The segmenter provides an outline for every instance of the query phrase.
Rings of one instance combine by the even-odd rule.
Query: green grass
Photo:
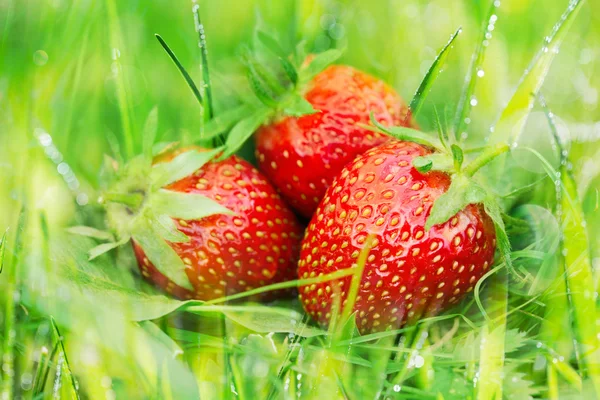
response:
[[[600,179],[600,139],[596,127],[600,117],[600,2],[584,1],[558,32],[552,30],[568,7],[568,0],[503,0],[499,5],[486,1],[227,0],[199,2],[198,16],[192,12],[193,2],[96,0],[81,2],[31,0],[26,7],[15,0],[0,2],[0,232],[6,232],[0,246],[0,332],[2,363],[0,388],[3,398],[248,399],[458,399],[597,398],[600,394],[597,315],[600,255],[599,183]],[[178,301],[164,296],[140,278],[129,247],[88,260],[87,251],[102,242],[68,233],[65,228],[82,224],[104,229],[103,216],[97,204],[105,153],[119,161],[151,150],[143,136],[189,144],[209,135],[208,115],[231,115],[249,94],[240,54],[256,27],[280,38],[287,52],[303,37],[311,49],[346,48],[342,61],[389,81],[408,102],[417,91],[418,123],[426,131],[437,132],[439,124],[474,149],[486,140],[515,143],[512,153],[483,168],[489,187],[502,196],[503,212],[529,221],[527,229],[507,218],[514,268],[508,271],[500,261],[465,301],[441,315],[395,331],[359,336],[346,309],[333,330],[325,331],[312,324],[296,299],[280,300],[268,306],[246,302],[248,293],[207,303]],[[191,92],[154,35],[162,37],[198,86],[197,94]],[[194,21],[201,16],[206,32],[211,91],[198,83],[208,78]],[[432,74],[427,74],[440,48],[460,25],[462,32]],[[261,289],[254,292],[314,282],[309,279]],[[239,153],[252,161],[252,146],[246,143]],[[421,85],[426,74],[433,78]]]

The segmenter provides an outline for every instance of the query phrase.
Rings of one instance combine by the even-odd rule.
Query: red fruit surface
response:
[[[236,215],[214,215],[198,220],[176,220],[177,228],[191,239],[188,243],[171,243],[171,246],[189,267],[186,273],[195,291],[190,291],[175,284],[156,269],[145,256],[141,248],[134,242],[134,250],[142,275],[176,297],[187,299],[192,298],[206,300],[217,298],[274,283],[296,278],[296,269],[301,233],[301,228],[292,212],[260,172],[247,162],[233,155],[224,161],[210,162],[191,175],[170,185],[166,189],[180,192],[201,194],[230,209]]]
[[[492,263],[495,249],[495,233],[492,221],[479,205],[470,205],[446,222],[425,231],[424,226],[434,201],[449,188],[450,177],[442,172],[419,173],[411,164],[415,157],[429,154],[430,150],[418,144],[394,140],[368,151],[346,166],[327,191],[310,223],[303,242],[298,270],[300,278],[320,276],[355,266],[369,235],[373,235],[372,248],[367,258],[354,308],[357,324],[361,332],[395,329],[412,320],[436,314],[458,301],[473,288]],[[350,286],[351,277],[300,287],[300,297],[306,311],[321,324],[327,326],[333,312],[333,304],[345,304]]]
[[[390,137],[363,128],[358,124],[369,124],[371,111],[379,121],[386,126],[405,124],[407,109],[406,105],[393,89],[383,82],[348,66],[331,66],[313,78],[306,93],[305,97],[319,113],[297,117],[285,117],[269,125],[261,127],[255,136],[258,164],[260,169],[278,189],[283,196],[298,212],[307,217],[312,216],[327,188],[345,165],[353,160],[358,154],[387,141]]]

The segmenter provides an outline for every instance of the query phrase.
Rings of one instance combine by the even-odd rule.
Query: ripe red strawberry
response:
[[[363,332],[398,328],[406,322],[422,317],[434,315],[456,302],[473,289],[476,283],[491,265],[496,245],[496,236],[493,222],[480,205],[471,204],[444,223],[434,226],[427,232],[424,227],[434,201],[449,189],[451,178],[446,173],[434,171],[422,174],[413,167],[414,158],[432,153],[429,149],[418,144],[394,140],[366,152],[344,168],[328,190],[311,221],[303,241],[298,271],[300,278],[314,277],[355,266],[369,235],[373,235],[372,248],[368,256],[354,307],[358,327]],[[300,287],[300,298],[307,312],[322,325],[328,325],[335,304],[345,304],[351,280],[349,276],[343,279]]]
[[[344,166],[359,154],[388,140],[388,136],[362,128],[359,124],[368,124],[371,111],[383,125],[401,125],[406,123],[407,107],[395,91],[383,82],[348,66],[331,66],[316,75],[309,84],[304,97],[319,112],[299,117],[286,116],[268,125],[262,126],[255,135],[258,164],[260,169],[278,189],[289,203],[304,216],[311,217],[328,187]]]
[[[274,189],[251,164],[235,156],[222,161],[213,161],[206,164],[193,174],[169,185],[166,189],[177,192],[199,194],[207,197],[232,211],[232,215],[216,214],[197,220],[175,220],[177,228],[190,238],[189,242],[169,243],[189,268],[185,271],[194,291],[189,290],[177,285],[160,272],[146,257],[141,247],[134,241],[134,249],[142,275],[176,297],[208,300],[295,278],[296,274],[296,265],[301,229],[294,215],[284,203]],[[169,156],[166,161],[174,157],[175,153]]]

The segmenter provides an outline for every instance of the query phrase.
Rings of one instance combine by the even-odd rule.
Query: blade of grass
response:
[[[77,95],[81,93],[80,88],[83,69],[83,64],[86,58],[86,52],[90,34],[90,26],[89,24],[83,36],[83,43],[79,52],[73,80],[73,84],[70,97],[66,120],[66,126],[64,130],[65,135],[64,142],[67,146],[65,151],[69,152],[69,146],[73,144],[70,140],[71,129],[74,121],[73,116],[74,110],[76,109],[75,104],[77,97]]]
[[[47,358],[47,361],[43,368],[42,375],[40,382],[38,386],[37,391],[34,391],[34,396],[43,396],[44,390],[46,386],[52,365],[55,357],[58,351],[59,344],[57,343],[53,346],[52,350]]]
[[[571,0],[566,10],[554,27],[550,35],[545,38],[541,48],[534,57],[521,79],[511,99],[502,112],[498,122],[492,127],[489,139],[489,143],[514,143],[519,137],[524,129],[527,118],[533,106],[534,98],[530,95],[538,93],[546,77],[553,60],[559,50],[563,40],[583,3],[583,0]]]
[[[487,16],[483,23],[480,40],[474,53],[466,76],[464,86],[456,112],[454,130],[457,140],[462,142],[466,137],[467,133],[463,132],[466,128],[466,120],[470,115],[472,107],[471,101],[479,78],[483,78],[484,74],[482,68],[485,57],[485,51],[488,47],[497,18],[496,14],[500,5],[500,0],[492,0]]]
[[[115,75],[117,88],[117,97],[122,125],[123,135],[125,142],[125,158],[128,159],[134,155],[134,144],[133,131],[130,113],[130,105],[127,90],[126,79],[120,67],[120,47],[122,43],[122,35],[119,23],[119,18],[116,5],[115,0],[106,0],[106,5],[108,14],[110,37],[110,43],[112,52],[113,62],[119,66],[113,70]]]
[[[204,122],[211,120],[214,114],[211,84],[208,63],[208,54],[204,26],[201,20],[199,12],[200,7],[196,0],[193,0],[193,8],[192,8],[194,16],[195,30],[198,36],[198,46],[201,51],[201,62],[200,66],[202,74],[203,85],[202,86],[204,98]]]
[[[386,393],[385,399],[386,398],[390,397],[395,387],[401,387],[407,376],[414,368],[415,363],[414,360],[418,355],[419,351],[423,346],[428,334],[429,323],[419,323],[414,332],[412,332],[405,336],[405,347],[398,350],[396,354],[396,360],[404,359],[401,369],[394,377]]]
[[[20,212],[17,224],[10,266],[10,270],[6,272],[5,277],[8,284],[5,294],[6,298],[6,302],[4,305],[4,316],[3,320],[4,328],[2,348],[2,369],[1,394],[2,398],[13,399],[13,394],[15,374],[15,354],[14,350],[16,341],[18,324],[15,313],[16,303],[20,295],[20,272],[22,261],[21,255],[23,250],[26,232],[27,216],[27,210],[24,205]]]
[[[1,239],[0,240],[0,273],[2,273],[4,265],[4,262],[6,245],[8,229],[7,227]]]
[[[412,99],[409,106],[409,113],[407,114],[405,122],[407,122],[412,118],[417,115],[425,100],[432,86],[444,65],[450,50],[453,48],[453,43],[463,29],[459,27],[451,37],[447,44],[441,49],[421,82]]]
[[[559,400],[559,392],[558,379],[556,370],[552,364],[548,362],[547,369],[547,384],[548,388],[547,391],[547,395],[549,400]]]
[[[342,310],[339,327],[344,326],[353,313],[354,307],[362,279],[364,270],[368,256],[371,250],[374,237],[375,236],[371,234],[367,236],[364,246],[359,254],[354,272],[352,275],[350,286],[346,299],[346,303]],[[340,333],[336,330],[334,336]]]
[[[61,365],[61,360],[64,360],[64,371],[69,380],[75,399],[79,400],[80,398],[78,387],[71,369],[68,359],[66,351],[64,346],[63,337],[60,332],[58,327],[53,317],[50,317],[51,323],[59,348],[59,361],[58,365]]]
[[[508,295],[506,270],[502,269],[494,277],[491,282],[486,302],[487,314],[494,320],[486,322],[482,329],[482,336],[480,344],[480,354],[478,379],[475,384],[475,392],[476,398],[482,400],[502,398],[502,388],[504,359],[505,355],[504,350],[507,317]]]
[[[41,347],[35,375],[33,382],[32,388],[32,393],[34,398],[41,393],[43,393],[43,389],[45,382],[43,379],[46,370],[48,366],[51,361],[48,356],[48,350],[45,346]]]
[[[348,276],[352,276],[355,272],[352,268],[338,270],[332,273],[312,278],[288,281],[273,284],[228,296],[212,300],[206,301],[205,305],[217,304],[235,300],[260,294],[266,293],[266,292],[292,288],[335,280],[343,278]]]
[[[161,45],[177,68],[191,90],[201,107],[205,105],[200,91],[187,71],[183,66],[175,54],[159,34],[155,34],[155,36]]]
[[[559,196],[559,214],[562,231],[561,240],[564,263],[566,284],[571,316],[575,330],[574,334],[576,339],[584,373],[591,379],[597,397],[600,397],[600,342],[597,335],[596,321],[597,317],[595,301],[592,295],[595,291],[595,287],[589,249],[589,241],[582,207],[578,196],[576,184],[570,170],[568,170],[568,156],[557,130],[553,115],[546,105],[542,96],[537,97],[547,117],[550,128],[560,151],[561,161],[557,183],[560,191]]]

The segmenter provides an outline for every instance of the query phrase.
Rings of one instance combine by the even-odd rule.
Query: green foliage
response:
[[[501,398],[595,398],[598,392],[596,302],[598,279],[593,270],[598,228],[598,137],[583,137],[581,125],[597,118],[592,93],[600,87],[593,57],[600,43],[600,27],[593,23],[599,7],[593,2],[573,1],[532,60],[532,55],[554,18],[560,16],[567,1],[474,2],[299,1],[199,2],[192,7],[164,7],[144,2],[34,2],[24,9],[11,0],[0,6],[0,85],[1,179],[0,188],[1,265],[2,397],[23,398],[230,399],[370,399],[388,393],[392,399],[428,399]],[[471,170],[478,185],[504,198],[483,200],[497,227],[505,226],[510,244],[499,234],[498,262],[474,294],[445,314],[399,330],[359,336],[351,314],[335,333],[323,331],[307,318],[296,299],[261,304],[245,301],[266,291],[296,287],[296,281],[208,302],[173,300],[146,283],[137,271],[130,245],[103,252],[129,239],[128,231],[107,232],[95,200],[124,173],[124,160],[133,161],[140,173],[113,197],[137,207],[144,198],[128,195],[131,189],[157,190],[156,213],[144,214],[138,231],[153,261],[165,265],[184,286],[183,270],[164,241],[187,241],[171,217],[198,218],[222,210],[196,196],[180,199],[158,189],[189,174],[216,156],[236,153],[261,123],[284,113],[297,116],[315,111],[302,99],[302,84],[342,55],[343,61],[384,79],[404,95],[420,88],[410,105],[424,131],[378,126],[400,140],[412,140],[443,151],[414,161],[421,172]],[[512,143],[535,133],[528,117],[542,84],[549,103],[572,133],[568,144],[560,123],[549,117],[569,155],[560,166],[538,155],[541,172],[526,171],[518,162],[523,146],[485,167],[475,161],[506,93],[514,93],[491,134],[491,143]],[[237,55],[238,46],[252,36],[255,5],[262,17],[251,78],[269,107],[251,92]],[[215,140],[229,132],[227,147],[208,152],[188,151],[169,163],[150,165],[149,160],[182,144]],[[459,23],[465,28],[461,36],[436,57],[433,48]],[[48,130],[61,159],[32,134],[39,125]],[[454,116],[454,127],[429,134],[439,108],[442,119]],[[172,46],[157,47],[153,32],[161,32]],[[195,97],[188,96],[172,65],[176,65]],[[462,153],[454,146],[463,131],[467,133]],[[424,341],[412,341],[416,328],[428,334]],[[60,173],[69,165],[79,185]],[[502,261],[512,260],[515,270],[508,273]],[[209,38],[211,59],[207,60],[204,34]],[[499,20],[493,32],[488,29],[493,14]],[[325,279],[339,279],[353,275],[352,271]],[[306,66],[306,54],[316,54]]]
[[[463,29],[458,28],[443,48],[441,49],[431,65],[416,91],[409,105],[409,110],[413,115],[417,115],[422,107],[423,103],[438,75],[442,70],[448,56],[449,52],[453,47],[454,42]]]

